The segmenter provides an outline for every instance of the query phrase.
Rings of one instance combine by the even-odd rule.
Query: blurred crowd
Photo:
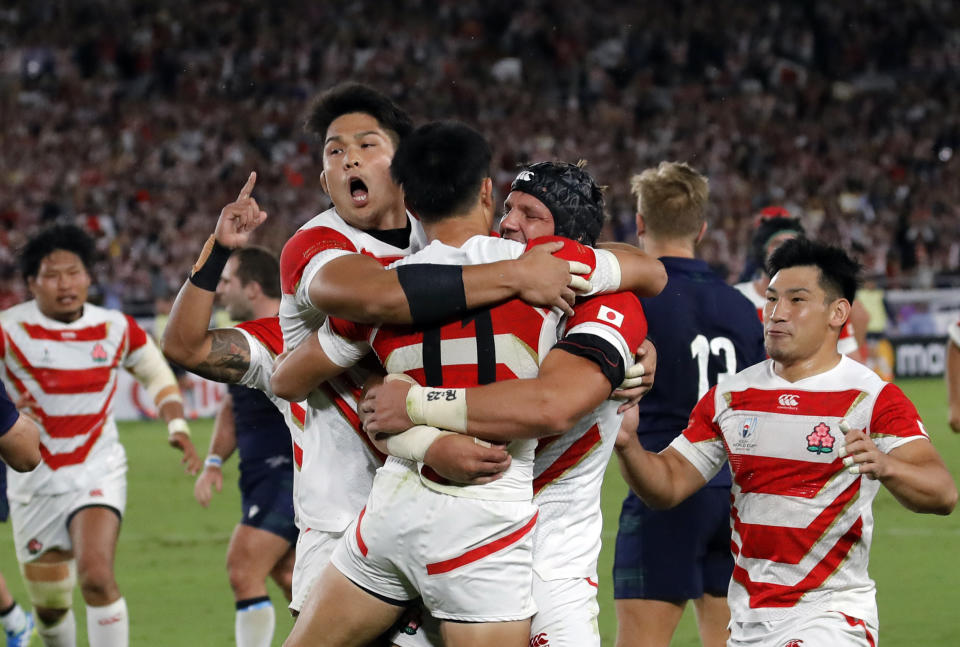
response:
[[[96,235],[104,258],[95,277],[106,304],[143,314],[165,307],[213,226],[221,206],[234,198],[250,170],[258,171],[257,199],[272,220],[258,241],[276,250],[296,227],[329,205],[319,186],[320,145],[301,129],[311,96],[347,78],[369,83],[395,97],[418,120],[457,117],[488,134],[495,151],[495,179],[502,193],[524,160],[581,159],[608,189],[609,239],[633,240],[635,204],[629,193],[629,175],[665,159],[687,161],[709,176],[712,190],[711,227],[702,254],[734,280],[742,268],[755,212],[766,204],[781,204],[802,219],[810,234],[851,247],[880,285],[926,287],[950,283],[960,264],[960,4],[951,0],[870,0],[710,2],[687,0],[560,2],[553,0],[442,0],[325,2],[34,0],[3,5],[0,16],[0,308],[22,299],[24,290],[14,263],[17,249],[36,228],[58,219],[80,221]]]

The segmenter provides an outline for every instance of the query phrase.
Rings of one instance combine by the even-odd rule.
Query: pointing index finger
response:
[[[249,176],[246,183],[241,190],[238,196],[238,201],[243,200],[249,198],[252,194],[252,193],[257,177],[256,171],[252,171]]]

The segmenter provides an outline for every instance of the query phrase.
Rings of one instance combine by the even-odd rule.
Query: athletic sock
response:
[[[129,647],[129,621],[125,599],[121,597],[117,601],[105,606],[93,606],[87,605],[87,630],[90,647]]]
[[[10,609],[0,613],[0,622],[7,633],[16,633],[24,630],[27,625],[27,618],[23,609],[18,603],[14,602]]]
[[[268,596],[263,596],[236,601],[235,638],[237,647],[270,647],[275,627],[275,611]]]
[[[76,647],[76,623],[74,614],[71,608],[55,625],[47,626],[38,619],[37,626],[39,634],[45,647]]]

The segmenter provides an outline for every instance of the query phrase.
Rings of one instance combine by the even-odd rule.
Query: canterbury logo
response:
[[[532,180],[535,176],[533,172],[528,170],[523,170],[525,171],[520,172],[514,181],[528,181]]]
[[[781,406],[788,407],[798,407],[798,396],[794,394],[784,394],[779,396],[778,402]]]
[[[542,632],[530,638],[530,647],[549,647],[549,640],[548,636],[546,632]]]
[[[98,624],[102,626],[107,626],[119,622],[123,620],[123,614],[116,614],[116,615],[98,620]]]

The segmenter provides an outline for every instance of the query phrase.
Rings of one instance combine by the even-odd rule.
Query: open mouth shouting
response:
[[[351,198],[354,205],[358,207],[363,206],[368,203],[369,194],[368,189],[364,181],[359,178],[351,178],[349,181],[349,186]]]

